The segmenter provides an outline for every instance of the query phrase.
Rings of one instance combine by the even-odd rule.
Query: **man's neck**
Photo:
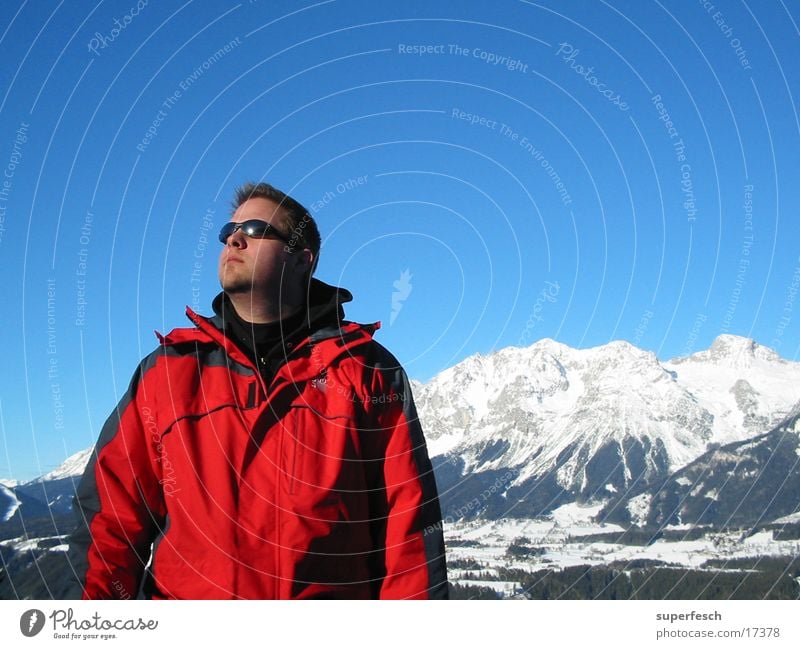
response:
[[[301,303],[289,302],[285,300],[278,302],[272,300],[258,299],[251,293],[244,293],[240,294],[226,294],[239,317],[246,322],[257,324],[267,324],[277,322],[293,315],[302,307]]]

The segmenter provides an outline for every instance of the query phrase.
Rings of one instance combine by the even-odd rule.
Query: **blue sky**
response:
[[[5,3],[0,23],[0,259],[6,286],[0,323],[8,338],[0,382],[0,477],[28,479],[53,468],[69,455],[93,444],[140,358],[156,347],[153,332],[186,325],[184,304],[206,314],[218,289],[216,232],[227,219],[233,189],[244,180],[266,180],[292,194],[313,211],[324,237],[318,278],[351,289],[350,320],[384,323],[377,337],[399,357],[412,377],[424,381],[467,356],[549,337],[579,348],[624,338],[666,359],[706,348],[721,332],[749,336],[794,361],[800,356],[800,250],[797,221],[800,123],[797,106],[800,7],[794,2],[582,2],[416,3],[318,2],[166,3],[125,1],[98,3]]]

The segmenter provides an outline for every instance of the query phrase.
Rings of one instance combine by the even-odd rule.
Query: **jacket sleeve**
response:
[[[369,429],[363,432],[370,438],[365,445],[375,453],[372,464],[377,467],[372,473],[370,518],[373,531],[373,543],[377,552],[377,572],[382,578],[377,582],[376,595],[382,599],[448,599],[448,585],[440,506],[434,475],[406,373],[393,356],[374,342],[381,352],[371,367],[367,367],[366,394],[362,395]]]
[[[151,544],[164,522],[165,510],[163,494],[159,480],[160,471],[155,451],[159,433],[155,417],[156,408],[149,397],[154,398],[155,385],[146,386],[146,380],[153,380],[155,353],[143,361],[135,373],[127,391],[104,425],[93,454],[76,491],[75,506],[78,524],[70,540],[70,560],[78,582],[71,594],[74,598],[93,599],[123,599],[136,598],[145,567],[150,557]]]

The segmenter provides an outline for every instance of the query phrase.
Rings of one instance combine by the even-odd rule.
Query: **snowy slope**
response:
[[[57,480],[70,477],[82,476],[94,448],[90,447],[74,454],[66,459],[59,467],[48,473],[30,482],[41,482]]]
[[[648,526],[680,525],[680,524],[748,527],[793,516],[800,508],[800,403],[784,421],[770,432],[739,442],[734,442],[711,450],[667,478],[651,485],[643,485],[609,501],[598,518],[626,525]]]
[[[12,491],[3,485],[0,485],[0,522],[4,522],[10,519],[14,514],[21,503],[20,502]]]

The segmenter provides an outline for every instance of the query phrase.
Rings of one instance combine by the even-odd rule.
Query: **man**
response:
[[[103,428],[94,455],[79,486],[76,502],[81,522],[71,542],[71,557],[85,598],[191,598],[447,598],[447,584],[440,511],[433,474],[406,375],[392,355],[371,338],[380,324],[362,325],[345,321],[342,303],[352,300],[351,293],[311,278],[319,257],[320,238],[316,223],[304,207],[269,184],[247,184],[237,191],[232,221],[222,228],[219,276],[223,291],[212,303],[216,316],[207,319],[186,308],[194,328],[172,330],[140,365],[125,396]]]

